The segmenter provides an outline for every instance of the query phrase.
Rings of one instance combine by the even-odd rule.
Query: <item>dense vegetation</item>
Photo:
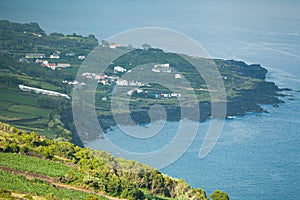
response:
[[[36,180],[30,181],[24,177],[18,178],[17,175],[9,175],[1,167],[33,173],[54,178],[61,184],[65,184],[79,188],[85,188],[95,193],[104,192],[109,195],[129,199],[166,199],[170,198],[179,199],[191,199],[198,200],[207,199],[205,192],[201,189],[194,189],[182,180],[175,179],[162,174],[157,170],[134,161],[127,161],[121,158],[116,158],[105,152],[93,150],[76,146],[68,142],[61,142],[47,139],[34,133],[28,133],[0,122],[0,158],[1,188],[21,192],[25,192],[34,195],[41,195],[50,190],[57,198],[61,198],[60,194],[52,192],[53,191],[46,187],[51,187],[44,182]],[[72,194],[66,193],[65,197],[73,199]],[[27,187],[37,187],[32,193]],[[18,179],[23,181],[16,181],[14,186],[10,184]],[[42,189],[44,192],[35,192]]]
[[[0,49],[11,52],[21,52],[25,53],[34,52],[42,52],[48,54],[50,54],[56,51],[61,51],[64,53],[73,52],[78,53],[76,52],[84,53],[81,51],[86,51],[86,54],[95,47],[98,43],[98,42],[94,35],[89,35],[88,37],[84,37],[80,35],[75,34],[67,35],[66,36],[60,33],[51,33],[50,35],[46,35],[44,31],[41,29],[37,23],[27,23],[23,24],[17,23],[13,23],[6,20],[0,20]]]
[[[58,189],[52,185],[48,183],[38,179],[27,180],[24,176],[12,174],[4,171],[0,170],[0,199],[33,199],[33,197],[37,197],[40,199],[54,200],[57,199],[86,199],[86,200],[90,199],[92,195],[88,193],[81,192],[73,190],[70,190],[63,188]],[[101,200],[105,200],[108,198],[93,195],[94,199]]]

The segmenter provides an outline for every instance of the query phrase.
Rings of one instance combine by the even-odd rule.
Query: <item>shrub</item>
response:
[[[215,190],[213,194],[212,194],[209,196],[213,199],[211,200],[229,200],[229,198],[228,194],[224,192],[219,190]]]

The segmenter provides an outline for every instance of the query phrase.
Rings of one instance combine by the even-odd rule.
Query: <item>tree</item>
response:
[[[91,34],[89,34],[88,37],[88,39],[96,40],[96,39],[95,35]]]
[[[53,193],[48,193],[50,194],[46,194],[45,197],[46,200],[57,200],[57,199],[54,195]]]
[[[115,196],[119,196],[121,191],[121,183],[119,177],[117,175],[113,174],[109,179],[106,187],[106,193],[107,191],[110,195]]]
[[[64,37],[64,34],[60,33],[53,32],[55,33],[49,33],[51,34],[48,36],[52,37],[50,36],[55,37]]]
[[[213,194],[212,194],[209,196],[213,199],[211,200],[230,200],[230,199],[227,193],[224,192],[219,190],[215,190]]]
[[[83,200],[100,200],[102,199],[94,195],[89,195]]]
[[[151,45],[146,43],[145,42],[142,46],[143,49],[146,50],[150,49],[151,47]]]
[[[104,40],[102,40],[101,43],[102,43],[102,47],[109,47],[109,45],[110,45],[108,41]]]

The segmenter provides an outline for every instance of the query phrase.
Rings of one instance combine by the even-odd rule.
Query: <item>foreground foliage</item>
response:
[[[29,180],[22,176],[11,174],[0,170],[0,188],[8,188],[6,189],[0,189],[0,199],[2,198],[1,197],[5,199],[14,199],[11,191],[16,191],[22,193],[27,193],[27,200],[28,198],[29,200],[31,195],[36,196],[44,196],[46,200],[47,199],[87,199],[89,195],[88,193],[79,192],[79,191],[70,190],[62,188],[58,189],[52,185],[42,181],[38,179]],[[97,197],[99,200],[100,198],[101,197]],[[101,198],[102,199],[107,199],[105,198]]]
[[[175,179],[161,174],[158,170],[134,161],[127,161],[121,158],[116,158],[105,152],[93,150],[76,146],[68,142],[61,142],[47,139],[34,133],[27,133],[3,123],[0,122],[0,149],[1,153],[0,166],[4,166],[19,170],[28,171],[45,175],[56,178],[61,183],[72,185],[79,188],[87,188],[95,192],[102,191],[109,195],[128,199],[165,199],[169,198],[180,199],[189,199],[198,200],[207,199],[205,192],[201,188],[194,189],[182,180]],[[3,183],[7,180],[4,177]],[[18,188],[8,188],[12,190]],[[6,185],[1,185],[0,187],[4,187]]]

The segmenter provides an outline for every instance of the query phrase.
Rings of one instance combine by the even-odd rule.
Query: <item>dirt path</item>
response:
[[[82,192],[99,195],[100,196],[102,196],[111,200],[126,200],[114,197],[108,196],[102,192],[97,192],[97,193],[91,190],[87,189],[79,188],[58,182],[55,178],[51,178],[47,176],[39,174],[32,172],[30,172],[19,170],[8,168],[9,167],[0,166],[0,170],[6,171],[6,172],[14,174],[23,176],[30,180],[35,179],[39,179],[48,183],[54,186],[54,187],[77,191]]]

